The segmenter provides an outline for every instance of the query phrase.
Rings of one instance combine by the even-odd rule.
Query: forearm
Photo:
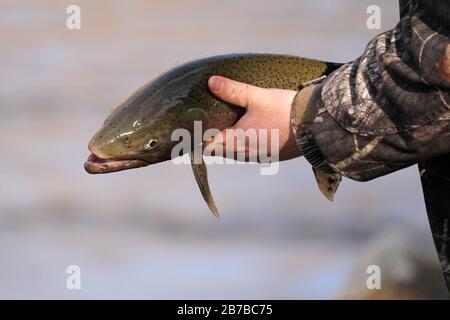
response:
[[[315,88],[315,96],[305,98],[310,100],[306,108],[304,102],[306,93],[300,92],[294,101],[292,108],[293,126],[299,147],[315,168],[316,176],[319,171],[335,172],[334,178],[338,175],[343,175],[356,180],[364,181],[379,177],[437,155],[450,152],[450,54],[448,32],[445,26],[435,19],[430,21],[430,15],[418,5],[399,24],[396,28],[377,37],[370,42],[363,55],[355,61],[342,67]]]

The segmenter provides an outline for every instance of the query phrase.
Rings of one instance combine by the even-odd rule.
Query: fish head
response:
[[[106,119],[103,125],[90,140],[88,147],[91,153],[84,166],[87,172],[94,174],[99,173],[107,173],[141,167],[171,159],[171,151],[174,144],[171,140],[171,135],[174,129],[175,120],[171,111],[177,104],[176,99],[165,99],[166,95],[153,91],[151,85],[139,90],[116,107]]]

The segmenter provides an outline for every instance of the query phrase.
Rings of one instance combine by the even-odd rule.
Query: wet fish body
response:
[[[117,105],[88,144],[91,154],[85,164],[85,169],[91,174],[107,173],[150,165],[170,159],[172,148],[179,142],[171,140],[172,131],[181,128],[192,131],[194,121],[202,121],[203,130],[214,128],[221,130],[234,124],[245,113],[245,109],[223,102],[208,91],[207,82],[210,76],[219,75],[239,81],[266,88],[275,88],[296,90],[304,83],[329,74],[342,64],[331,63],[291,56],[268,54],[230,54],[205,58],[178,66],[142,86],[125,100]],[[197,164],[192,162],[194,174],[203,196],[212,212],[218,217],[218,211],[211,194],[207,178],[207,172],[204,163]]]

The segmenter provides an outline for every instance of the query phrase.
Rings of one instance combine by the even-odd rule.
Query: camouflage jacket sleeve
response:
[[[358,181],[367,181],[409,166],[421,161],[450,151],[450,1],[412,0],[409,5],[409,10],[394,29],[377,36],[369,43],[361,57],[341,67],[312,89],[300,91],[294,101],[292,109],[292,123],[298,145],[308,161],[312,164],[321,190],[331,200],[342,175]],[[301,104],[306,93],[310,102],[306,106]]]

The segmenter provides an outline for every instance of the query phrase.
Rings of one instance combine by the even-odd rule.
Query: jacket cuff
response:
[[[298,148],[305,158],[312,166],[318,185],[319,189],[329,200],[333,200],[336,191],[342,178],[340,173],[326,160],[320,148],[315,141],[312,134],[312,128],[318,112],[324,106],[321,98],[322,84],[312,84],[300,90],[296,95],[293,101],[291,109],[291,122]]]

